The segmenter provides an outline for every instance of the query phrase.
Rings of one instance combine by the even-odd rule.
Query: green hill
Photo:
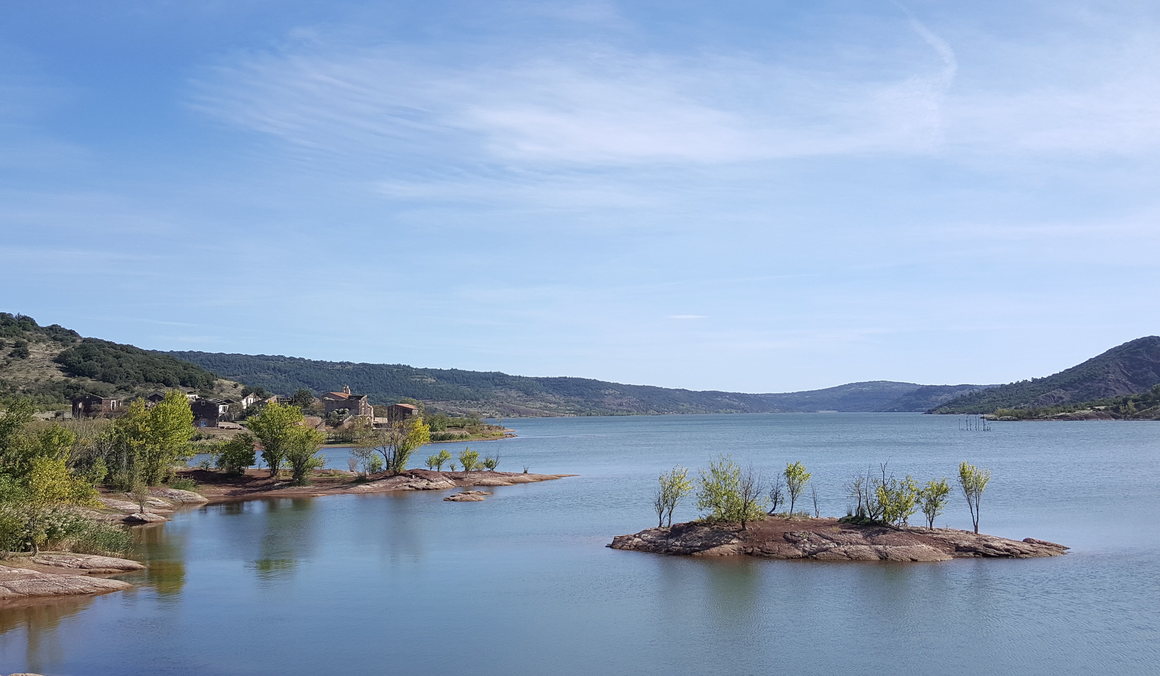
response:
[[[981,414],[992,413],[1000,409],[1027,409],[1062,410],[1147,392],[1160,382],[1160,337],[1149,336],[1124,343],[1078,365],[1047,377],[1017,382],[964,395],[934,408],[932,413],[962,413]]]
[[[494,416],[613,415],[685,413],[739,413],[841,411],[924,411],[961,392],[978,386],[930,386],[884,381],[849,384],[821,390],[779,394],[753,394],[677,389],[615,383],[582,378],[514,376],[496,372],[419,368],[404,365],[321,361],[282,356],[229,354],[184,351],[167,353],[222,375],[281,394],[289,394],[302,387],[315,392],[334,390],[348,384],[355,392],[369,394],[373,403],[392,403],[404,398],[418,399],[439,410],[451,413],[475,413]]]
[[[221,380],[203,368],[162,353],[148,351],[132,346],[81,336],[76,332],[57,325],[41,326],[31,317],[0,312],[0,399],[15,396],[28,397],[41,407],[51,408],[64,406],[71,396],[83,394],[117,397],[140,395],[173,388],[215,396],[240,393],[240,384]]]

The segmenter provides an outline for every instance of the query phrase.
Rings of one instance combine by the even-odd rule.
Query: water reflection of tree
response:
[[[316,544],[315,519],[314,514],[315,500],[311,498],[277,499],[263,501],[261,533],[258,555],[249,565],[255,572],[260,581],[271,582],[284,578],[292,572],[298,562],[312,554]]]
[[[186,535],[184,529],[170,529],[162,525],[135,529],[135,541],[137,554],[148,564],[145,573],[146,583],[154,588],[162,598],[171,598],[180,593],[185,584],[185,555]]]
[[[19,643],[19,633],[8,634],[20,628],[24,628],[26,652],[26,661],[30,669],[49,671],[48,666],[63,661],[64,653],[58,640],[52,640],[60,635],[55,631],[63,619],[74,615],[88,607],[93,601],[92,597],[75,598],[58,599],[40,601],[34,605],[18,607],[0,607],[0,635],[9,635],[5,637]],[[14,660],[17,655],[9,655]]]

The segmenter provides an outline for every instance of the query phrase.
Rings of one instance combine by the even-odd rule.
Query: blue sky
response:
[[[586,2],[128,1],[9,3],[0,22],[0,308],[139,347],[271,354],[602,379],[698,389],[789,391],[878,378],[928,383],[1001,382],[1050,374],[1131,338],[1158,333],[1157,256],[1160,251],[1160,5],[1150,2]]]

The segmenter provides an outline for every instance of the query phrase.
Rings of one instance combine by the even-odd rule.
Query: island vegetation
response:
[[[610,545],[614,548],[661,553],[717,556],[743,554],[779,559],[933,561],[965,557],[998,557],[1021,558],[1059,555],[1068,548],[1032,538],[1016,541],[978,533],[983,495],[992,473],[963,461],[958,467],[957,483],[971,514],[973,532],[933,527],[945,507],[952,488],[946,478],[931,479],[921,484],[909,475],[898,479],[885,464],[854,476],[843,486],[851,506],[844,518],[823,518],[818,512],[817,492],[811,484],[812,475],[801,462],[791,462],[770,482],[724,455],[710,462],[693,483],[686,468],[676,467],[660,475],[653,501],[659,526],[631,535],[617,536]],[[704,516],[695,521],[672,525],[672,512],[685,497],[693,493]],[[798,500],[810,486],[813,513],[794,511]],[[911,527],[908,520],[921,510],[926,520],[926,527]],[[788,511],[776,511],[788,499]]]

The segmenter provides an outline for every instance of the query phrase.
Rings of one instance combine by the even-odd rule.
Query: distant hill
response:
[[[76,332],[57,325],[41,326],[31,317],[0,312],[0,397],[26,396],[40,406],[51,407],[64,405],[73,395],[86,394],[114,397],[141,395],[172,388],[214,396],[224,396],[241,390],[241,384],[221,380],[203,368],[162,353],[148,351],[132,346],[81,336]]]
[[[281,394],[290,394],[301,387],[314,392],[334,390],[348,384],[354,392],[369,394],[373,403],[390,403],[409,397],[449,413],[470,413],[506,417],[535,416],[694,413],[744,413],[836,411],[861,412],[894,411],[924,411],[976,386],[931,386],[885,381],[856,383],[820,390],[779,394],[752,394],[678,389],[622,384],[581,378],[514,376],[496,372],[419,368],[403,365],[321,361],[281,356],[229,354],[184,351],[166,353],[228,377]]]
[[[1124,343],[1078,365],[1047,377],[1017,382],[967,394],[932,409],[933,413],[958,413],[987,414],[1002,409],[1064,409],[1147,392],[1160,382],[1160,336],[1149,336]]]

